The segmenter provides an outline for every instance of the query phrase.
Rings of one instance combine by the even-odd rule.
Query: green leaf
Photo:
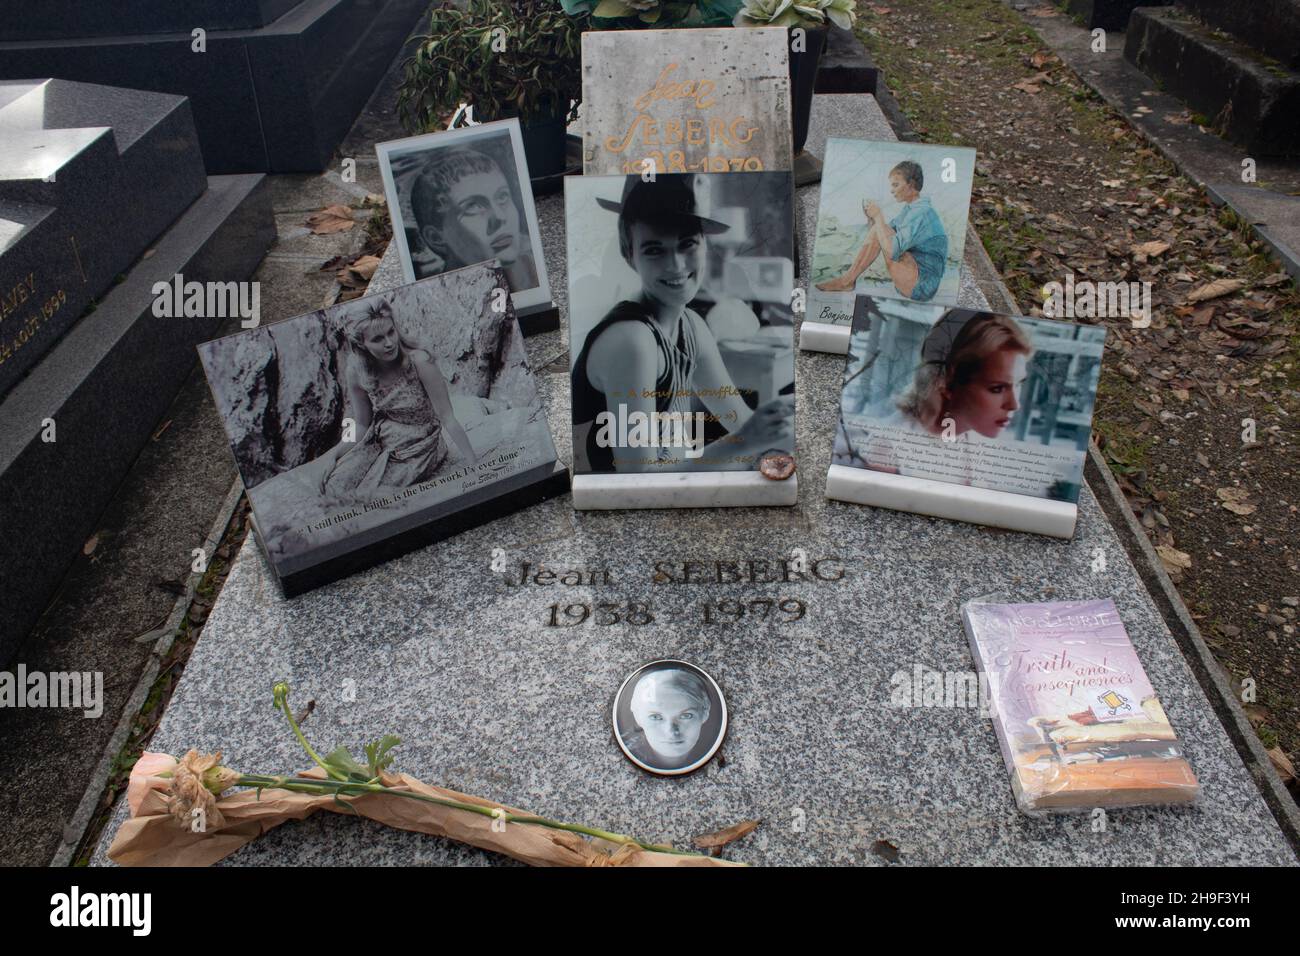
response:
[[[394,758],[390,751],[402,742],[396,735],[386,734],[378,741],[367,744],[365,748],[368,764],[369,778],[379,777],[381,771],[388,768],[392,763]]]
[[[326,767],[341,773],[348,777],[363,780],[369,780],[373,775],[367,774],[367,768],[358,762],[345,747],[340,746],[330,753],[324,760]]]
[[[637,13],[622,0],[601,0],[593,12],[594,16],[605,18],[617,18],[633,16]]]

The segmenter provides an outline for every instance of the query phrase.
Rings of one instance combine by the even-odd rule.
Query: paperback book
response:
[[[993,720],[1018,806],[1027,812],[1194,802],[1200,787],[1111,599],[1090,601],[1019,604],[965,603],[962,615],[976,665],[988,684]]]

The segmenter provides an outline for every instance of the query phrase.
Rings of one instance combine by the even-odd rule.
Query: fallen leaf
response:
[[[1170,248],[1170,243],[1159,241],[1150,241],[1144,243],[1132,246],[1132,252],[1150,257],[1158,256],[1166,251]]]
[[[1187,302],[1192,303],[1218,298],[1232,293],[1244,287],[1245,281],[1238,279],[1217,279],[1192,291],[1187,298]]]
[[[347,206],[340,204],[336,204],[327,207],[309,216],[305,222],[314,234],[321,235],[333,234],[351,229],[355,224],[352,214],[352,210]]]
[[[891,842],[886,840],[876,840],[872,847],[872,852],[890,863],[898,863],[901,857],[901,854],[897,846]]]
[[[1270,713],[1268,709],[1256,703],[1248,703],[1243,705],[1242,709],[1253,727],[1257,728],[1269,719]]]
[[[1249,492],[1245,489],[1234,487],[1222,487],[1215,490],[1216,494],[1220,500],[1223,508],[1235,514],[1243,516],[1251,514],[1257,510],[1257,506],[1248,502]]]
[[[99,541],[98,535],[96,534],[90,537],[85,543],[83,547],[83,555],[89,556],[94,552],[98,545]]]
[[[337,281],[342,285],[349,288],[363,288],[367,286],[380,263],[380,258],[373,256],[361,256],[356,261],[336,274]]]
[[[1295,766],[1279,745],[1265,751],[1270,761],[1285,785],[1289,786],[1293,785],[1297,778]]]
[[[1121,188],[1124,184],[1122,180],[1101,180],[1102,185],[1108,188]]]
[[[1260,287],[1273,287],[1285,283],[1290,277],[1288,273],[1284,272],[1278,272],[1265,277],[1255,284]]]
[[[1156,550],[1167,571],[1174,573],[1192,568],[1192,559],[1190,555],[1171,546],[1171,545],[1157,545]]]
[[[723,847],[753,832],[760,824],[761,820],[749,819],[711,833],[695,837],[693,841],[699,847],[709,849]]]
[[[1041,86],[1028,79],[1013,84],[1013,88],[1020,90],[1029,94],[1036,94],[1041,92]]]

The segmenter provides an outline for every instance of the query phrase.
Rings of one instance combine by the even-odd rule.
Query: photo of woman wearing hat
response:
[[[577,193],[612,179],[622,183],[622,201],[595,196],[594,202],[609,218],[595,220],[635,275],[635,286],[604,307],[603,316],[580,340],[574,332],[572,376],[575,464],[579,471],[610,472],[690,471],[696,458],[703,470],[748,470],[768,451],[793,452],[793,358],[788,348],[771,351],[790,360],[789,394],[774,394],[756,407],[748,403],[722,356],[716,327],[752,328],[756,348],[763,346],[759,318],[741,302],[756,293],[732,294],[725,308],[714,307],[707,322],[694,305],[711,276],[711,243],[727,235],[733,227],[712,214],[711,191],[716,176],[677,174],[652,177],[576,177],[567,184],[570,206],[591,210],[592,196]],[[712,422],[707,448],[697,447],[693,456],[668,445],[653,448],[616,446],[598,423],[613,417],[622,422],[656,413]],[[582,308],[584,295],[576,290],[570,297],[574,308]],[[715,303],[724,298],[717,289],[709,294]],[[570,217],[571,249],[576,217]],[[791,325],[782,330],[791,338]]]

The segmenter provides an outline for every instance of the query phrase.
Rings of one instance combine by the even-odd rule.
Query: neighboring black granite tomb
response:
[[[183,97],[54,80],[0,82],[0,285],[0,398],[22,377],[116,277],[205,190],[207,182],[188,104]]]
[[[130,467],[197,360],[195,346],[216,333],[224,320],[212,316],[160,318],[153,315],[154,285],[182,274],[187,281],[232,283],[249,278],[275,235],[271,205],[260,174],[205,178],[188,104],[183,97],[55,81],[0,83],[0,331],[10,352],[0,367],[0,501],[4,502],[0,555],[0,599],[7,609],[0,632],[0,665],[9,660],[52,596]]]
[[[323,169],[427,6],[428,0],[135,0],[90,3],[79,0],[23,0],[21,17],[0,18],[0,79],[45,76],[180,94],[189,98],[209,173],[318,171]],[[204,52],[196,52],[193,30],[204,30]]]

